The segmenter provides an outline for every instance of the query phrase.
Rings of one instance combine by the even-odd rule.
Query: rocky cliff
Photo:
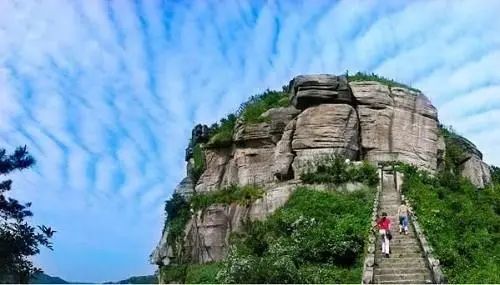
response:
[[[375,163],[386,161],[400,161],[412,164],[433,173],[442,168],[446,152],[446,144],[440,130],[437,111],[426,96],[414,89],[391,85],[377,81],[349,81],[345,76],[321,75],[296,76],[289,84],[289,106],[269,109],[262,114],[259,121],[250,123],[240,119],[236,120],[230,143],[215,146],[209,142],[209,130],[205,125],[194,128],[191,143],[186,152],[187,175],[174,191],[185,196],[216,190],[232,184],[245,185],[249,184],[260,185],[266,190],[264,196],[249,206],[235,205],[214,205],[202,212],[194,213],[184,229],[185,236],[181,246],[192,262],[205,262],[222,259],[227,252],[229,233],[240,230],[242,221],[249,219],[263,219],[285,203],[296,185],[300,183],[300,176],[309,161],[325,155],[340,155],[353,161],[364,160]],[[482,155],[473,144],[464,139],[462,143],[467,150],[467,156],[461,163],[460,171],[480,188],[490,181],[489,167],[482,161]],[[167,241],[166,231],[151,257],[152,262],[161,266],[169,264],[176,254],[174,248]],[[201,145],[204,167],[200,176],[194,175],[196,166],[193,149],[197,145]]]

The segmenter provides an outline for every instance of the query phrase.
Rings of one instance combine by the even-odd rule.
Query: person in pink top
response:
[[[381,235],[382,247],[382,253],[385,254],[385,257],[389,258],[390,250],[389,240],[391,223],[389,218],[387,218],[387,213],[383,212],[381,217],[377,222],[377,226],[379,230],[379,234]]]

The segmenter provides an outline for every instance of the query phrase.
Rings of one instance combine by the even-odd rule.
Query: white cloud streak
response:
[[[339,1],[227,1],[221,2],[195,1],[182,2],[172,1],[81,1],[0,1],[0,141],[6,148],[27,144],[39,163],[29,174],[15,175],[15,195],[34,202],[35,221],[53,226],[58,230],[54,252],[44,252],[36,259],[48,272],[71,280],[98,281],[122,279],[130,275],[150,274],[154,267],[147,265],[147,256],[159,238],[163,222],[162,210],[163,202],[184,174],[183,154],[192,127],[196,122],[211,123],[237,108],[248,97],[267,88],[280,88],[297,74],[369,71],[412,84],[426,93],[439,109],[442,122],[453,126],[479,146],[489,163],[500,164],[500,156],[495,149],[500,137],[500,128],[492,123],[500,119],[500,74],[496,71],[500,57],[500,6],[498,1]]]

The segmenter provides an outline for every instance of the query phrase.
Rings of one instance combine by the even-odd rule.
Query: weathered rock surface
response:
[[[290,98],[291,98],[292,105],[299,109],[304,109],[308,107],[324,103],[332,103],[353,104],[353,99],[352,94],[350,91],[349,85],[345,76],[336,76],[328,74],[319,74],[317,75],[301,75],[296,77],[290,82],[291,90]]]
[[[492,181],[491,173],[489,165],[482,161],[478,155],[472,154],[466,161],[462,163],[460,167],[461,175],[468,178],[475,186],[479,188],[483,188],[487,185]]]
[[[354,158],[357,154],[359,147],[358,141],[359,139],[358,126],[359,124],[355,109],[352,106],[344,104],[324,104],[308,108],[298,116],[293,137],[292,146],[292,150],[323,148],[339,149],[339,153],[345,154],[348,158]]]
[[[216,205],[195,216],[187,225],[184,249],[189,252],[194,261],[203,262],[222,259],[227,252],[228,235],[232,232],[240,230],[242,221],[246,219],[263,219],[285,203],[308,163],[322,156],[341,155],[353,161],[366,160],[373,162],[399,160],[433,172],[443,167],[446,145],[444,139],[439,135],[437,110],[421,92],[399,87],[390,87],[375,81],[353,82],[348,83],[345,77],[321,74],[295,77],[291,82],[290,98],[292,106],[285,108],[273,108],[262,114],[260,123],[246,123],[240,120],[236,122],[232,145],[225,147],[204,149],[206,169],[195,185],[192,179],[193,154],[187,153],[188,168],[187,175],[176,188],[175,192],[187,196],[194,192],[200,193],[215,190],[231,184],[261,184],[266,191],[265,196],[248,207],[233,205],[226,206]],[[491,181],[490,169],[482,160],[482,155],[472,143],[465,139],[460,143],[468,152],[461,166],[461,173],[480,188]],[[164,236],[150,258],[154,264],[167,264],[174,255],[172,247],[168,245]],[[193,130],[192,142],[206,142],[208,130],[200,125]],[[356,191],[361,185],[345,185],[345,191]]]
[[[437,157],[438,125],[437,112],[428,99],[421,93],[404,88],[396,87],[389,87],[378,82],[367,81],[369,82],[353,82],[349,84],[358,103],[358,111],[361,128],[361,155],[367,160],[376,162],[383,161],[398,160],[416,165],[430,171],[435,171],[437,167]]]
[[[295,156],[294,152],[292,150],[292,142],[296,123],[295,119],[288,123],[285,129],[281,139],[277,144],[275,149],[274,158],[273,157],[274,163],[272,168],[272,172],[278,180],[282,180],[291,179],[293,176],[293,172],[291,166]]]
[[[230,172],[227,167],[233,151],[231,148],[227,149],[221,149],[211,148],[205,150],[205,157],[206,169],[201,176],[194,190],[199,193],[213,190],[217,189],[220,185],[223,179],[226,172]]]
[[[295,185],[293,182],[270,185],[266,188],[266,192],[263,198],[259,199],[248,207],[235,204],[226,206],[222,205],[214,205],[210,207],[202,213],[196,213],[194,221],[187,230],[187,235],[186,242],[191,250],[191,258],[197,262],[204,262],[217,261],[223,259],[227,252],[229,235],[233,232],[241,231],[242,223],[248,219],[252,220],[260,220],[264,219],[286,203],[294,189]]]

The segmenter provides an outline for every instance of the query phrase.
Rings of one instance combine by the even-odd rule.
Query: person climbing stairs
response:
[[[379,211],[380,216],[382,212],[386,212],[391,222],[392,241],[390,239],[390,256],[386,257],[381,250],[381,239],[379,234],[375,254],[374,283],[379,284],[414,284],[433,283],[430,270],[428,269],[420,247],[411,224],[407,235],[399,233],[399,222],[397,210],[401,202],[400,193],[397,191],[394,177],[392,173],[384,173],[383,185],[380,198]]]

